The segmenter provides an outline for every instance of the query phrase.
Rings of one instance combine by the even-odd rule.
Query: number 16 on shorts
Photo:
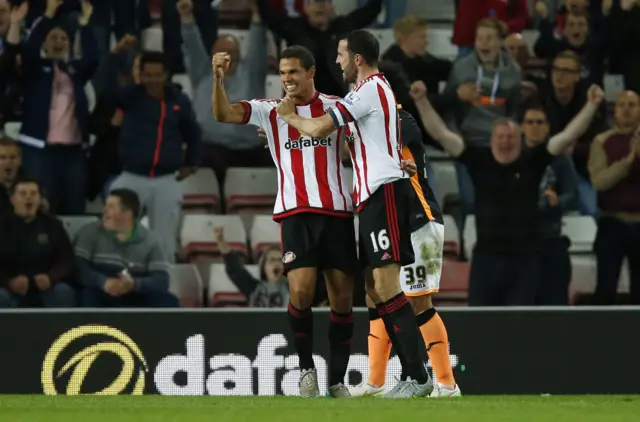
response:
[[[385,251],[389,250],[390,246],[390,242],[386,228],[377,232],[371,232],[370,237],[374,253],[378,253],[380,251]]]

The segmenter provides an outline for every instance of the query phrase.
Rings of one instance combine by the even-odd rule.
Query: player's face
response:
[[[516,160],[519,156],[521,151],[522,145],[518,135],[518,132],[514,124],[505,124],[507,123],[496,126],[492,133],[491,144],[492,153],[496,161],[501,164],[509,164]]]
[[[336,62],[341,68],[343,72],[343,76],[344,80],[348,83],[355,83],[357,79],[357,68],[354,60],[351,54],[348,49],[348,44],[346,40],[341,40],[338,46]]]
[[[477,30],[475,42],[475,48],[480,60],[484,63],[494,62],[498,57],[501,47],[501,42],[500,37],[496,29],[484,27],[481,27]]]
[[[304,69],[300,60],[296,58],[284,58],[280,60],[280,73],[282,86],[287,96],[295,98],[305,98],[313,88],[313,79],[315,71],[314,67],[309,70]]]
[[[549,133],[550,128],[545,113],[538,110],[530,110],[525,114],[523,124],[522,126],[525,137],[529,143],[537,145],[545,141]]]

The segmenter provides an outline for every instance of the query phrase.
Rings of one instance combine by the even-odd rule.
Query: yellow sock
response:
[[[368,342],[369,364],[370,370],[368,379],[369,383],[379,387],[385,384],[386,371],[391,349],[391,344],[382,318],[378,318],[370,321],[370,332],[368,338]]]
[[[419,328],[423,336],[431,364],[438,381],[442,384],[448,386],[454,386],[456,385],[451,366],[450,361],[448,345],[448,335],[444,324],[439,315],[436,312],[435,315]]]

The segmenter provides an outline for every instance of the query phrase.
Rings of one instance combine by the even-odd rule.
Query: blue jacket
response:
[[[49,129],[49,117],[51,106],[51,98],[54,74],[54,61],[42,57],[42,47],[48,33],[56,26],[53,20],[43,17],[33,29],[22,50],[23,90],[24,101],[23,106],[23,120],[20,137],[20,141],[36,147],[44,147]],[[87,142],[89,138],[89,114],[88,103],[84,88],[95,72],[99,63],[98,45],[94,36],[93,30],[87,26],[82,26],[80,30],[82,50],[82,57],[68,62],[57,62],[59,68],[70,75],[74,85],[75,97],[75,115],[83,141]]]
[[[148,95],[144,87],[135,85],[121,88],[118,94],[117,106],[123,110],[124,114],[119,140],[119,157],[124,171],[150,177],[160,176],[174,173],[182,166],[194,167],[199,164],[202,145],[201,130],[195,118],[195,113],[187,96],[175,87],[166,85],[165,99],[158,100]],[[185,155],[183,151],[183,143],[187,146]]]

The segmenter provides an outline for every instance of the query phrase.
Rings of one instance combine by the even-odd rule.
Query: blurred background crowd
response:
[[[0,144],[0,307],[150,306],[284,306],[288,300],[288,282],[282,275],[278,225],[269,217],[278,186],[272,159],[254,127],[218,124],[211,115],[211,53],[227,51],[233,59],[224,83],[230,100],[282,97],[277,65],[279,52],[287,45],[301,44],[315,54],[317,90],[342,97],[349,91],[335,62],[338,36],[356,28],[369,28],[380,40],[383,61],[401,69],[408,83],[423,81],[429,101],[451,131],[461,135],[467,146],[494,150],[494,121],[507,117],[521,123],[523,149],[532,148],[565,131],[587,101],[591,84],[603,86],[606,98],[581,135],[545,172],[537,188],[535,213],[522,204],[528,202],[509,188],[509,177],[522,177],[497,166],[471,169],[444,151],[408,92],[395,92],[405,108],[421,123],[430,162],[429,178],[446,215],[446,257],[438,305],[467,305],[470,283],[503,283],[497,290],[509,291],[510,279],[529,284],[530,298],[514,300],[508,293],[473,305],[543,305],[640,303],[640,0],[91,0],[0,0],[0,122],[4,128]],[[510,226],[514,213],[527,213],[541,242],[531,242],[529,231]],[[470,262],[477,257],[485,263],[482,276],[470,274]],[[326,294],[319,282],[315,305],[326,306]],[[499,212],[505,225],[484,224]],[[535,263],[518,259],[526,253]]]

